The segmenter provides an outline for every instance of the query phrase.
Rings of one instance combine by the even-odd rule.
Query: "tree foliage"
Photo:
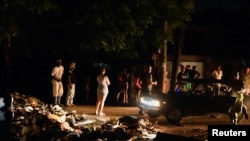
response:
[[[11,34],[12,40],[12,50],[19,53],[22,56],[28,57],[39,56],[50,53],[54,54],[67,53],[75,53],[98,52],[105,52],[108,54],[112,54],[116,57],[122,57],[126,58],[137,57],[162,46],[162,42],[166,37],[171,43],[173,40],[173,32],[179,28],[183,27],[185,23],[191,20],[190,14],[194,7],[194,0],[110,0],[79,0],[75,1],[63,0],[4,0],[0,2],[1,15],[0,41],[4,40],[6,33]],[[168,33],[164,33],[163,24],[166,19],[169,24],[168,29]]]

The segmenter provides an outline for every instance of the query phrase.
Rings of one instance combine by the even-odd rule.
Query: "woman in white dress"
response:
[[[110,85],[110,81],[108,77],[105,73],[106,73],[106,69],[104,68],[102,68],[99,75],[97,77],[97,82],[98,84],[97,89],[97,93],[96,110],[96,115],[104,116],[106,114],[104,113],[103,112],[104,104],[105,102],[109,91],[108,86]]]

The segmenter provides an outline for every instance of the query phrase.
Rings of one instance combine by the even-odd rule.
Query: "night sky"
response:
[[[246,7],[248,7],[250,3],[248,1],[240,0],[196,0],[196,10],[193,16],[192,22],[189,24],[197,27],[195,30],[187,30],[185,36],[185,40],[183,50],[183,54],[194,54],[209,55],[221,57],[246,58],[248,57],[248,53],[245,51],[241,51],[250,46],[249,42],[250,36],[248,35],[250,30],[249,26],[250,20],[250,16],[245,10],[250,9]]]
[[[236,12],[241,10],[241,4],[242,4],[244,0],[243,1],[241,0],[196,0],[196,9],[197,11],[201,11],[209,9],[221,8],[223,11],[228,12]]]

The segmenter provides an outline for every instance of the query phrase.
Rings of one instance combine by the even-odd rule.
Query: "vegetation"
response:
[[[30,57],[50,53],[58,53],[67,51],[72,52],[85,52],[86,50],[103,51],[118,54],[117,56],[124,55],[123,57],[139,57],[141,51],[149,51],[148,47],[158,48],[162,46],[162,42],[165,37],[170,41],[173,41],[173,31],[183,26],[183,23],[191,20],[190,15],[194,7],[193,0],[162,0],[158,1],[148,0],[132,0],[128,1],[106,0],[102,1],[96,0],[84,0],[71,2],[67,0],[46,0],[42,1],[36,0],[21,0],[17,1],[13,0],[4,0],[0,2],[1,15],[0,40],[2,43],[7,37],[11,37],[12,47],[19,51],[23,52],[24,57]],[[168,22],[168,34],[164,33],[163,28],[163,24],[166,19]]]
[[[160,59],[162,68],[161,77],[165,76],[164,70],[166,70],[167,46],[168,43],[173,43],[174,36],[174,32],[184,27],[186,23],[191,22],[191,14],[194,8],[194,0],[122,0],[78,0],[73,2],[69,0],[17,0],[4,0],[0,2],[1,15],[0,16],[0,37],[1,47],[4,53],[4,58],[7,62],[11,58],[29,58],[42,57],[50,55],[82,55],[88,58],[94,54],[102,58],[107,58],[111,56],[114,58],[125,59],[150,57],[154,51],[159,48],[163,51]],[[159,81],[163,84],[164,80]]]

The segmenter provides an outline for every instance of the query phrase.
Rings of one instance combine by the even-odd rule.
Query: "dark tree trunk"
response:
[[[171,82],[170,86],[171,84],[171,88],[176,82],[177,80],[176,76],[177,77],[178,70],[181,60],[182,49],[184,42],[185,35],[185,31],[186,30],[182,29],[180,35],[179,45],[177,51],[177,52],[174,57],[173,62],[172,71]]]

